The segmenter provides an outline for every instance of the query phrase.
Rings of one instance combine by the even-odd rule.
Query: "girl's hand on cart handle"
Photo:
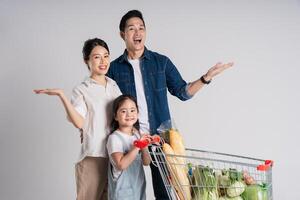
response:
[[[136,139],[133,143],[134,146],[140,149],[142,149],[146,147],[150,144],[151,140],[150,138],[151,136],[149,134],[141,133],[141,138],[137,140]]]
[[[148,134],[146,134],[142,136],[141,139],[137,140],[134,141],[134,146],[138,147],[138,148],[142,149],[146,147],[150,144],[159,144],[160,140],[160,136],[157,135],[151,136]]]
[[[151,144],[154,144],[159,145],[159,144],[161,141],[161,139],[159,135],[153,135],[151,138]]]
[[[142,149],[148,146],[149,144],[148,140],[135,140],[133,144],[134,144],[134,146],[140,149]]]

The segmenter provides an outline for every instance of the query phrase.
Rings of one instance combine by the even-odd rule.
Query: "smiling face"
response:
[[[137,51],[144,51],[144,45],[146,37],[146,30],[145,26],[143,22],[140,18],[136,17],[134,17],[127,20],[124,32],[121,32],[121,36],[125,42],[127,50],[130,51],[136,52]]]
[[[94,76],[104,76],[107,72],[109,68],[110,62],[109,56],[109,52],[104,47],[100,46],[95,46],[91,52],[89,56],[89,58],[86,62],[87,65],[89,66],[92,78]]]
[[[136,106],[135,102],[130,99],[126,99],[121,105],[118,109],[116,115],[115,114],[115,119],[118,123],[119,124],[119,128],[132,128],[137,121],[138,119],[138,110]]]

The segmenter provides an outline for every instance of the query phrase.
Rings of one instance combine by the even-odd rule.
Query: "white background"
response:
[[[84,40],[98,36],[107,42],[111,50],[111,58],[114,59],[122,53],[125,45],[119,36],[118,27],[121,18],[129,9],[138,9],[143,12],[147,29],[147,37],[146,46],[150,49],[169,56],[187,81],[195,80],[205,73],[207,69],[219,61],[235,61],[235,66],[217,77],[191,100],[184,102],[170,96],[169,99],[172,115],[185,140],[186,146],[196,148],[274,160],[273,176],[274,198],[278,200],[293,200],[300,199],[299,186],[299,137],[300,129],[299,125],[300,101],[299,89],[300,45],[300,2],[295,0],[269,1],[250,1],[236,0],[220,1],[214,0],[200,1],[112,1],[30,1],[0,0],[0,58],[1,74],[0,123],[1,131],[0,150],[1,154],[0,175],[0,199],[7,200],[58,200],[75,199],[74,163],[79,152],[79,140],[78,131],[67,122],[63,108],[57,97],[36,96],[31,90],[38,88],[61,87],[69,96],[73,87],[80,82],[89,74],[82,60],[81,52]],[[147,195],[148,199],[154,199],[148,168],[146,169],[148,182]]]

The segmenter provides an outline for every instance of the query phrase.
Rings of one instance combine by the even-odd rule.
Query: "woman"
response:
[[[103,40],[96,38],[85,41],[83,49],[83,58],[90,72],[90,77],[74,88],[70,102],[61,89],[44,89],[34,90],[36,94],[44,94],[58,96],[62,102],[66,111],[69,121],[77,128],[81,130],[81,149],[80,156],[75,168],[77,191],[77,200],[107,200],[107,179],[108,161],[106,149],[106,138],[109,131],[109,119],[111,118],[110,113],[112,101],[121,94],[119,88],[115,82],[106,76],[108,70],[110,65],[109,53],[109,49],[107,45]]]

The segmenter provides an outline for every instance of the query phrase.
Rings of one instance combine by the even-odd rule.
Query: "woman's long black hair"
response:
[[[119,128],[119,124],[118,121],[115,120],[116,115],[117,117],[117,112],[118,110],[124,102],[126,100],[132,100],[135,104],[138,112],[138,107],[137,103],[136,98],[130,95],[120,95],[120,96],[116,98],[113,102],[113,114],[111,122],[111,133],[118,129]],[[139,132],[140,127],[139,124],[139,120],[136,120],[138,121],[134,124],[134,128],[136,128]]]

